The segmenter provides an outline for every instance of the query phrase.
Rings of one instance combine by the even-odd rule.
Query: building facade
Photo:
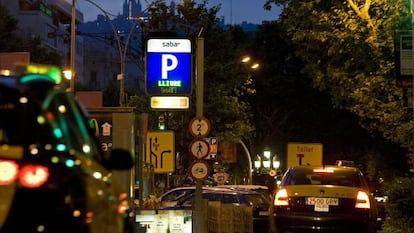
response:
[[[119,89],[119,79],[123,77],[125,81],[125,90],[142,91],[144,86],[143,55],[142,41],[144,36],[140,27],[142,20],[147,18],[146,14],[142,12],[142,7],[139,0],[125,0],[121,6],[123,10],[121,14],[114,18],[110,18],[105,12],[97,16],[96,20],[84,23],[82,11],[76,10],[76,27],[75,75],[76,81],[75,90],[98,90],[103,91],[112,84]],[[29,37],[35,35],[41,38],[44,46],[61,54],[63,60],[61,69],[66,69],[70,67],[70,27],[72,6],[69,0],[0,0],[0,4],[5,5],[11,15],[18,20],[19,34]]]
[[[18,20],[18,34],[24,37],[28,37],[37,36],[41,38],[44,46],[49,49],[57,52],[62,55],[63,61],[61,61],[62,69],[69,69],[70,35],[68,31],[71,21],[71,6],[68,2],[59,0],[40,1],[34,0],[0,0],[0,4],[6,7],[11,15]],[[76,43],[78,46],[75,52],[75,68],[78,73],[82,73],[83,65],[83,53],[82,38],[76,36]],[[80,11],[76,11],[76,23],[80,25],[83,21],[83,15]],[[19,52],[26,52],[24,51],[16,51]]]
[[[102,11],[95,20],[79,25],[79,34],[83,37],[84,53],[84,69],[82,75],[81,85],[90,89],[103,90],[107,88],[115,87],[120,89],[120,78],[124,78],[125,104],[128,99],[128,93],[144,93],[144,60],[143,41],[144,35],[141,26],[148,18],[148,14],[142,10],[142,6],[139,0],[125,0],[122,6],[123,12],[114,18],[109,16],[106,12]]]

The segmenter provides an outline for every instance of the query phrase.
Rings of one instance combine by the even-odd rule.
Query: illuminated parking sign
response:
[[[189,95],[191,91],[191,81],[192,71],[191,67],[192,59],[192,47],[190,39],[174,38],[169,39],[151,38],[147,40],[146,55],[146,86],[147,92],[151,95],[173,95],[180,94]]]

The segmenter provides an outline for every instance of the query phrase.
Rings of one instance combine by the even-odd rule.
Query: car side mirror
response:
[[[112,149],[109,157],[105,162],[105,166],[107,169],[114,170],[128,170],[132,168],[133,166],[133,158],[131,154],[131,153],[124,149]]]

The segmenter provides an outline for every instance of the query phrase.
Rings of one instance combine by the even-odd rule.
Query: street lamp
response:
[[[251,60],[251,57],[249,56],[244,56],[241,60],[242,63],[249,64]],[[251,69],[255,70],[259,68],[260,66],[260,64],[256,62],[255,62],[251,64],[250,67]]]
[[[124,47],[122,47],[120,38],[116,29],[109,16],[107,11],[103,9],[100,5],[91,0],[84,0],[87,2],[95,6],[104,14],[112,29],[116,40],[120,59],[120,72],[117,77],[120,82],[120,90],[119,103],[121,107],[125,106],[125,75],[126,57],[129,41],[134,30],[140,21],[139,18],[134,21],[132,25],[126,40]],[[75,30],[72,25],[71,37],[71,70],[75,71],[74,70],[74,59],[75,47],[74,43],[75,39]],[[77,0],[72,0],[72,24],[74,26],[75,16],[74,12],[75,10],[75,1]],[[71,86],[71,90],[74,91],[74,72],[72,72]],[[146,10],[142,11],[145,12]]]
[[[277,158],[277,155],[272,155],[271,151],[267,149],[263,151],[263,159],[261,156],[257,155],[256,157],[257,157],[255,161],[254,162],[254,169],[260,174],[264,172],[269,173],[269,175],[271,175],[276,172],[279,168],[280,166],[280,162]]]
[[[277,185],[278,185],[278,171],[280,166],[280,162],[278,159],[276,154],[272,154],[270,150],[266,149],[265,149],[262,156],[258,155],[257,154],[256,159],[254,162],[254,168],[256,175],[256,182],[257,182],[263,185],[267,185],[268,187],[272,189]]]
[[[254,162],[254,168],[257,170],[262,166],[261,159],[259,155],[257,155],[257,158]]]
[[[66,69],[68,70],[63,70],[62,73],[64,78],[70,82],[71,82],[71,81],[73,77],[73,73],[71,69]],[[71,91],[70,88],[69,91]]]
[[[139,20],[134,21],[125,43],[125,47],[121,47],[121,41],[118,34],[116,29],[110,18],[105,10],[92,0],[85,0],[85,1],[90,3],[98,8],[105,16],[110,24],[113,31],[116,39],[119,52],[120,60],[120,74],[118,74],[117,78],[120,82],[120,92],[119,103],[121,107],[125,106],[125,63],[128,46],[130,38],[136,26],[139,22]]]
[[[278,160],[273,160],[272,164],[273,166],[273,168],[277,169],[275,170],[279,169],[280,165],[280,161]]]
[[[270,169],[271,163],[270,158],[271,160],[271,154],[270,150],[265,150],[263,153],[263,155],[265,159],[263,162],[263,167],[266,169]]]

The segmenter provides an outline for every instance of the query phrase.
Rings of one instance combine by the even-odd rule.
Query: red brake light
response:
[[[359,208],[368,209],[370,208],[370,201],[369,196],[366,192],[362,191],[358,191],[357,196],[355,207],[355,208]]]
[[[288,197],[287,190],[285,189],[280,189],[276,192],[274,202],[274,206],[287,206],[289,204],[288,201]]]
[[[125,200],[123,201],[122,202],[118,204],[118,209],[117,207],[118,213],[122,215],[126,213],[129,208],[128,202]]]
[[[15,161],[9,160],[0,160],[0,185],[7,185],[15,181],[17,177],[18,171],[18,165]]]
[[[19,180],[22,185],[29,188],[34,188],[39,187],[45,183],[48,179],[49,175],[49,171],[47,167],[38,165],[26,165],[21,168],[19,175]]]

